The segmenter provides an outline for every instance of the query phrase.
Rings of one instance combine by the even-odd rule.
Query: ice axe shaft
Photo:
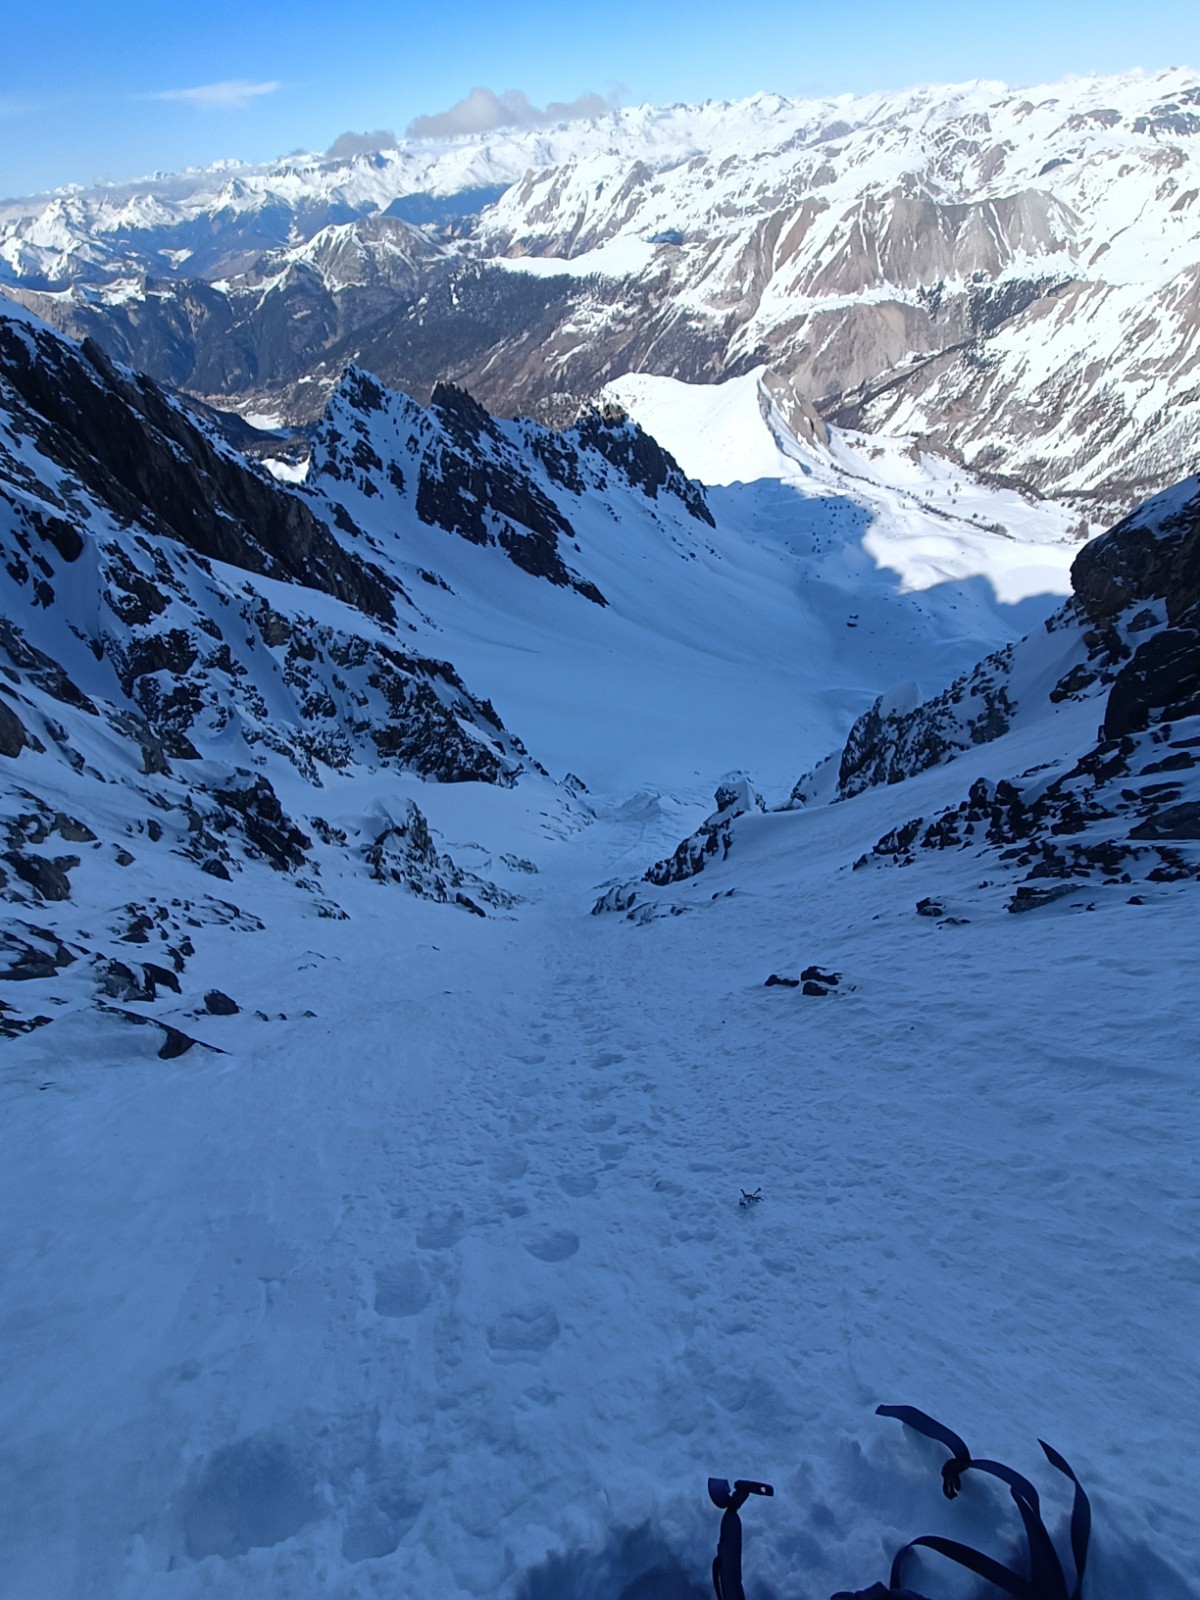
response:
[[[713,1504],[723,1510],[717,1550],[712,1571],[716,1600],[746,1600],[741,1578],[742,1530],[738,1511],[751,1495],[773,1497],[773,1485],[755,1480],[736,1480],[731,1491],[728,1480],[709,1478],[708,1491]]]

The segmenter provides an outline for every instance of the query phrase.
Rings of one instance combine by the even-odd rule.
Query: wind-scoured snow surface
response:
[[[622,387],[627,407],[710,484],[706,517],[694,489],[612,409],[584,420],[557,454],[532,424],[492,422],[448,390],[427,413],[352,373],[325,418],[302,497],[347,555],[377,563],[431,723],[496,748],[494,781],[430,782],[370,741],[389,722],[366,703],[336,767],[301,759],[310,711],[263,658],[297,644],[320,676],[352,610],[303,574],[297,583],[216,562],[196,570],[169,535],[166,622],[244,607],[243,670],[224,727],[204,690],[186,728],[199,759],[152,776],[104,716],[60,702],[31,674],[3,701],[42,745],[3,759],[7,822],[85,818],[102,843],[72,845],[71,900],[38,906],[35,921],[98,948],[132,894],[193,945],[179,992],[97,1011],[89,960],[11,989],[53,1018],[4,1046],[0,1593],[15,1600],[703,1600],[718,1523],[703,1484],[710,1473],[762,1477],[777,1487],[744,1513],[753,1600],[818,1600],[881,1578],[909,1537],[939,1531],[1012,1555],[1019,1531],[1011,1502],[984,1481],[942,1500],[938,1451],[872,1415],[880,1401],[923,1406],[1040,1482],[1060,1536],[1069,1509],[1035,1441],[1068,1457],[1093,1499],[1090,1600],[1197,1595],[1194,1329],[1198,1312],[1194,973],[1198,938],[1192,882],[1082,893],[1013,917],[978,884],[1006,869],[929,851],[910,867],[851,864],[900,824],[953,805],[981,774],[994,780],[1089,745],[1097,702],[1071,699],[967,756],[832,804],[736,823],[729,856],[683,882],[649,892],[643,920],[588,913],[611,886],[637,879],[711,811],[711,794],[741,767],[775,805],[890,685],[929,695],[1060,606],[1070,550],[1058,516],[839,434],[824,466],[791,433],[754,377],[702,396]],[[232,761],[259,762],[287,817],[312,832],[303,877],[230,849],[229,882],[182,850],[181,805]],[[355,840],[415,838],[414,800],[486,917],[366,871]],[[82,520],[87,564],[123,550],[135,566],[147,551],[9,434],[22,507],[51,484]],[[88,637],[88,575],[55,566],[52,603],[5,591],[32,644]],[[162,1030],[128,1025],[138,1011],[224,1052],[157,1055]],[[812,963],[842,975],[835,993],[763,985]],[[437,522],[473,461],[465,531]],[[1081,631],[1044,636],[1046,690]],[[102,711],[119,699],[110,668],[85,680]],[[915,915],[919,897],[944,897],[960,921]],[[367,696],[366,667],[324,691]]]

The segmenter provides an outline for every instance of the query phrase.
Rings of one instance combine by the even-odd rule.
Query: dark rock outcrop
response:
[[[1105,623],[1132,606],[1161,598],[1166,603],[1168,623],[1181,623],[1200,603],[1200,479],[1193,478],[1143,504],[1105,534],[1083,547],[1072,566],[1071,585],[1084,611],[1094,623]]]
[[[1131,659],[1119,671],[1111,687],[1103,724],[1106,739],[1118,739],[1126,734],[1145,730],[1152,721],[1172,721],[1200,714],[1200,627],[1175,627],[1154,634],[1139,645]]]
[[[31,855],[18,851],[8,851],[3,858],[21,880],[32,888],[42,900],[51,902],[70,900],[71,890],[68,872],[79,865],[79,856],[64,856],[53,858]]]
[[[721,783],[714,795],[716,809],[694,833],[680,843],[672,855],[648,868],[643,880],[661,887],[698,875],[712,859],[725,860],[732,846],[732,823],[747,812],[764,811],[764,803],[747,778],[741,777]]]
[[[747,776],[740,774],[727,779],[718,786],[714,798],[717,808],[694,833],[682,840],[671,855],[651,865],[640,881],[661,888],[696,877],[711,863],[725,860],[732,847],[732,825],[741,816],[765,811],[764,801]],[[648,908],[641,904],[643,892],[638,882],[611,887],[592,906],[592,915],[615,911],[623,912],[635,920]]]
[[[24,404],[26,419],[40,450],[84,485],[121,520],[138,523],[208,558],[330,593],[372,616],[388,620],[394,615],[391,590],[383,575],[347,554],[302,500],[247,466],[243,459],[203,431],[183,406],[170,400],[152,381],[116,367],[91,339],[78,349],[41,330],[0,316],[0,358],[7,383]]]
[[[0,930],[0,981],[30,981],[54,976],[62,969],[73,964],[77,958],[52,931],[20,921],[14,921]]]
[[[28,744],[28,736],[22,721],[4,698],[0,695],[0,755],[12,759],[17,757]]]
[[[437,851],[426,818],[415,804],[409,800],[400,816],[389,819],[362,852],[372,876],[379,883],[397,883],[421,898],[458,906],[478,916],[486,916],[483,905],[502,908],[517,904],[517,898],[492,883],[458,867],[451,857]]]
[[[911,711],[887,713],[878,701],[853,727],[839,762],[838,793],[846,797],[882,783],[893,784],[938,764],[971,746],[989,742],[1009,730],[1013,709],[1004,680],[1012,654],[1007,649],[988,658],[941,695]]]
[[[691,515],[710,526],[716,525],[700,485],[686,478],[673,457],[618,406],[608,403],[584,407],[572,431],[581,446],[594,450],[619,470],[625,479],[653,500],[658,498],[660,490],[671,492],[681,501]]]

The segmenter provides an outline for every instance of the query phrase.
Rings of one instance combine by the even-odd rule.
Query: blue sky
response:
[[[616,0],[570,6],[558,0],[365,1],[343,8],[301,0],[213,0],[180,8],[149,0],[116,0],[105,6],[58,0],[53,6],[14,5],[0,32],[0,195],[15,195],[56,184],[121,178],[234,156],[259,161],[299,148],[323,149],[346,129],[404,129],[416,117],[443,112],[478,86],[523,92],[535,106],[620,90],[623,103],[735,98],[766,88],[792,94],[858,91],[984,77],[1022,84],[1087,72],[1200,64],[1200,25],[1194,0],[1151,0],[1135,6],[1113,0],[1008,0],[1003,6],[932,0],[902,8],[879,0],[853,0],[840,5],[778,0],[738,7],[713,0]]]

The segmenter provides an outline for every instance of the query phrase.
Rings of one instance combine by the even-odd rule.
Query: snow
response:
[[[906,715],[922,703],[923,697],[917,684],[910,680],[892,686],[881,695],[878,702],[878,712],[881,717]]]
[[[309,465],[307,458],[302,461],[290,461],[284,458],[267,456],[263,458],[263,465],[277,481],[292,484],[299,484],[304,482],[307,476]],[[260,424],[251,423],[255,426],[260,426]]]
[[[762,368],[743,377],[708,387],[640,374],[617,380],[605,390],[670,451],[687,473],[715,484],[761,485],[770,498],[845,496],[863,508],[871,519],[862,547],[879,566],[899,574],[901,592],[927,591],[942,583],[985,578],[1002,604],[1015,605],[1040,595],[1069,593],[1069,568],[1078,547],[1068,536],[1074,517],[1054,502],[1028,500],[1012,490],[994,489],[936,456],[920,454],[912,439],[883,435],[856,435],[833,429],[829,451],[799,443],[762,386]],[[770,429],[763,425],[764,408],[770,416]]]
[[[539,277],[569,276],[576,277],[600,276],[623,277],[640,272],[653,260],[657,248],[647,241],[634,237],[620,239],[572,257],[542,256],[496,257],[494,263],[504,269]]]
[[[191,986],[218,983],[285,1023],[244,1015],[190,1025],[229,1054],[166,1065],[82,1018],[12,1045],[6,1079],[6,1450],[21,1474],[1,1513],[10,1594],[172,1597],[276,1594],[537,1596],[539,1562],[568,1551],[554,1594],[621,1593],[650,1562],[676,1561],[701,1596],[716,1523],[702,1492],[709,1471],[772,1479],[778,1498],[749,1518],[748,1569],[758,1589],[810,1600],[885,1575],[890,1549],[922,1530],[978,1538],[999,1552],[1015,1535],[1010,1507],[982,1485],[945,1507],[930,1452],[872,1418],[878,1400],[924,1404],[985,1450],[1036,1474],[1038,1435],[1064,1450],[1094,1496],[1094,1598],[1194,1596],[1196,1446],[1185,1424],[1195,1392],[1194,1019],[1190,971],[1199,952],[1190,902],[1168,889],[1150,906],[1022,919],[987,913],[949,930],[912,916],[913,900],[948,886],[940,864],[910,880],[847,874],[847,863],[888,821],[962,782],[937,772],[912,794],[761,820],[736,871],[694,885],[689,914],[641,929],[585,913],[594,883],[643,864],[680,832],[677,798],[659,792],[633,808],[599,797],[595,823],[567,836],[549,795],[420,789],[448,842],[479,838],[535,857],[530,903],[496,924],[339,883],[350,922],[293,924],[289,885],[255,890],[274,937],[227,933]],[[807,1006],[762,979],[811,958],[843,971],[854,992]],[[762,1186],[763,1205],[739,1210],[738,1192]],[[335,821],[363,795],[324,800]],[[647,1549],[620,1539],[647,1523]]]
[[[985,1452],[1037,1476],[1061,1541],[1067,1501],[1040,1465],[1039,1436],[1063,1450],[1091,1493],[1096,1521],[1088,1600],[1196,1600],[1196,1226],[1195,977],[1200,934],[1186,885],[1009,917],[952,851],[907,870],[850,871],[884,830],[1047,757],[1046,727],[1030,723],[953,764],[843,803],[742,818],[731,857],[662,897],[680,912],[639,925],[587,912],[602,888],[637,875],[711,811],[714,784],[738,768],[777,802],[881,691],[915,677],[927,692],[1053,607],[1069,557],[1055,509],[985,490],[902,447],[836,437],[831,453],[799,444],[749,377],[700,394],[665,380],[625,379],[613,390],[713,487],[714,530],[660,498],[651,521],[631,490],[579,505],[572,562],[606,593],[604,609],[438,529],[396,522],[385,558],[420,596],[419,643],[449,657],[553,773],[577,772],[586,794],[530,772],[513,788],[435,784],[359,765],[313,788],[281,762],[271,771],[286,812],[352,830],[415,799],[454,858],[524,897],[511,912],[482,920],[395,892],[318,846],[323,887],[350,915],[321,919],[296,881],[259,866],[218,884],[148,834],[140,765],[107,728],[74,719],[83,769],[25,750],[14,769],[20,785],[127,838],[134,866],[83,845],[76,892],[101,926],[132,894],[187,901],[206,922],[180,996],[153,1009],[225,1052],[158,1061],[156,1035],[96,1014],[83,971],[69,969],[55,1023],[6,1046],[0,1179],[4,1600],[260,1600],[264,1596],[462,1600],[702,1600],[718,1522],[703,1489],[708,1473],[768,1478],[777,1496],[745,1512],[750,1595],[815,1600],[886,1577],[891,1552],[916,1533],[940,1531],[1004,1553],[1018,1541],[1011,1503],[983,1482],[944,1502],[933,1450],[872,1415],[880,1400],[926,1406]],[[213,584],[237,580],[281,610],[345,621],[339,601],[213,565]],[[813,961],[843,973],[843,990],[819,1001],[763,981]],[[1063,706],[1055,725],[1059,757],[1091,706]],[[239,1016],[196,1016],[208,987],[234,995]],[[963,925],[915,916],[921,895],[943,896]],[[361,527],[390,527],[364,495]]]

